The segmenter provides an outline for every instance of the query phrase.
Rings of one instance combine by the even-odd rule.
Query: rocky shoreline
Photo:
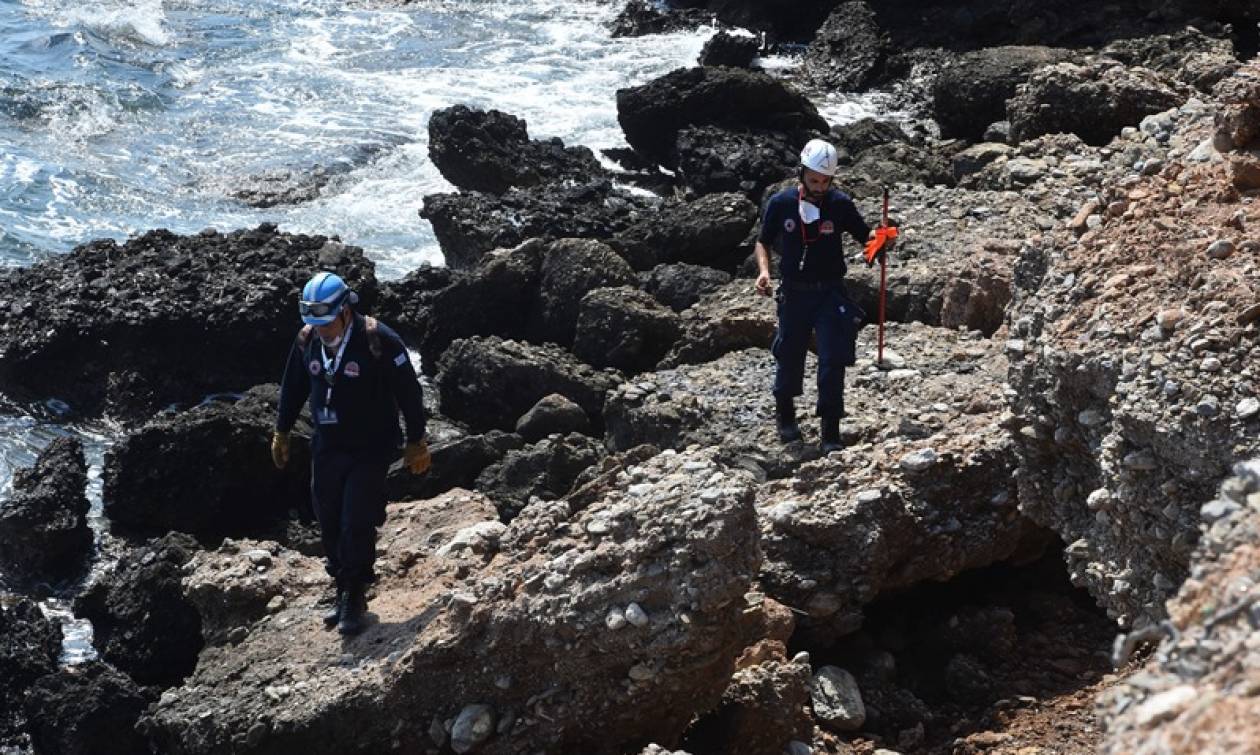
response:
[[[661,9],[634,2],[617,22],[620,36],[718,21],[765,33],[765,45],[806,43],[803,66],[780,77],[754,67],[745,36],[727,34],[705,52],[714,61],[620,91],[614,104],[630,147],[600,161],[589,148],[533,139],[517,116],[453,105],[430,120],[431,159],[458,190],[424,199],[448,264],[382,283],[362,250],[331,237],[284,234],[274,227],[183,236],[155,230],[121,244],[100,240],[29,268],[0,271],[0,392],[41,416],[114,422],[121,433],[105,459],[103,500],[116,566],[81,585],[92,552],[81,445],[59,439],[21,476],[0,511],[0,568],[17,595],[74,597],[76,614],[93,621],[97,661],[59,667],[60,630],[24,597],[0,606],[0,751],[52,753],[563,753],[875,753],[1238,752],[1260,740],[1241,720],[1256,692],[1247,661],[1257,472],[1240,462],[1260,456],[1260,245],[1250,237],[1260,220],[1260,81],[1254,8],[1233,2],[1044,6],[1022,15],[999,3],[815,3],[786,15],[779,4],[710,0]],[[329,593],[306,500],[309,424],[296,427],[293,464],[277,472],[266,450],[298,287],[316,269],[335,269],[361,293],[363,308],[395,326],[418,356],[431,414],[432,473],[419,479],[394,469],[368,631],[343,641],[324,631],[314,610]],[[823,457],[811,422],[801,442],[780,444],[770,418],[774,301],[754,295],[748,258],[763,196],[794,174],[795,146],[817,135],[842,148],[842,182],[870,220],[886,183],[904,234],[888,272],[889,356],[875,365],[873,328],[864,328],[847,382],[846,449]],[[812,101],[834,87],[900,91],[942,135],[874,121],[832,127]],[[1118,630],[1117,663],[1166,636],[1144,670],[1109,674],[1103,651]],[[879,273],[852,263],[849,284],[860,304],[875,312]],[[1070,736],[1058,742],[1030,722],[1072,720]],[[1098,725],[1076,714],[1098,692]]]

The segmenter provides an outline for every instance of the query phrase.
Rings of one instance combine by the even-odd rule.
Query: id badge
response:
[[[316,420],[319,425],[333,425],[338,423],[338,419],[336,411],[332,407],[326,406],[319,409],[316,414]]]

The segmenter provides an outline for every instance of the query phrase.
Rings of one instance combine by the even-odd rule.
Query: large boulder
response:
[[[534,499],[549,500],[561,497],[567,494],[580,474],[604,455],[602,443],[588,436],[574,433],[567,435],[556,435],[517,450],[509,451],[502,460],[487,467],[477,478],[475,488],[493,501],[501,519],[509,523]]]
[[[759,200],[765,188],[792,175],[798,165],[800,147],[804,144],[775,131],[742,129],[737,127],[695,126],[679,129],[675,144],[677,179],[680,185],[693,195],[700,195],[725,192],[738,192],[755,201]]]
[[[851,196],[859,198],[880,198],[884,190],[891,185],[902,184],[915,184],[929,186],[953,186],[953,173],[950,160],[951,150],[948,142],[941,147],[927,143],[915,143],[905,140],[899,140],[870,147],[855,157],[852,163],[842,171],[842,186]]]
[[[723,31],[719,31],[705,43],[698,60],[701,66],[727,66],[745,68],[750,67],[760,52],[760,43],[756,36],[748,34],[735,34]]]
[[[641,196],[613,186],[609,180],[601,179],[570,185],[551,184],[527,190],[512,188],[501,196],[477,191],[426,195],[420,215],[431,222],[447,265],[455,269],[472,268],[490,250],[515,247],[532,238],[556,239],[567,238],[608,239],[654,213],[664,200]],[[656,263],[652,260],[641,263],[649,268]]]
[[[593,290],[607,287],[632,286],[638,282],[633,269],[607,245],[591,239],[562,239],[548,245],[543,256],[540,271],[536,305],[532,314],[531,336],[533,340],[569,346],[573,343],[583,297]]]
[[[575,355],[594,367],[612,367],[630,374],[653,369],[678,338],[680,331],[678,315],[647,293],[631,287],[595,289],[582,298],[573,350]]]
[[[639,275],[643,289],[676,312],[682,312],[696,303],[705,295],[723,286],[731,280],[731,274],[705,266],[682,263],[672,263],[657,266],[649,273]]]
[[[635,37],[694,29],[707,24],[712,15],[700,9],[662,7],[647,0],[629,0],[624,8],[609,25],[611,36],[615,38]]]
[[[582,407],[596,428],[602,427],[602,410],[605,393],[622,379],[612,370],[597,370],[582,363],[567,352],[553,345],[535,345],[493,337],[475,337],[456,341],[441,358],[437,382],[443,414],[466,423],[477,432],[493,429],[512,430],[519,418],[545,396],[559,393]]]
[[[89,661],[83,664],[67,667],[57,673],[44,676],[32,686],[25,702],[31,738],[37,752],[65,755],[133,755],[149,751],[148,744],[133,728],[141,713],[154,699],[128,677],[107,664],[97,661]]]
[[[541,399],[525,414],[516,423],[516,433],[529,442],[536,441],[554,433],[565,434],[573,432],[587,433],[590,426],[589,419],[581,407],[559,394],[551,394]]]
[[[1073,56],[1070,50],[1036,46],[1008,46],[969,51],[950,62],[936,79],[933,88],[933,111],[944,136],[979,141],[989,124],[1006,119],[1006,101],[1016,94],[1016,89],[1033,71],[1042,66],[1067,61]]]
[[[818,87],[829,90],[851,92],[863,91],[882,73],[881,69],[885,62],[888,41],[879,24],[875,12],[866,0],[851,0],[839,4],[815,34],[805,53],[804,67],[807,77]]]
[[[1082,223],[1045,236],[1022,253],[1017,269],[1010,317],[1010,401],[1020,457],[1020,504],[1027,515],[1058,532],[1068,546],[1065,554],[1073,581],[1087,588],[1123,627],[1164,618],[1164,602],[1185,578],[1198,532],[1198,511],[1240,457],[1260,454],[1260,404],[1254,387],[1260,274],[1242,230],[1256,222],[1250,207],[1232,201],[1225,163],[1181,161],[1158,164],[1162,171],[1104,184],[1097,201],[1081,208]],[[1177,121],[1167,143],[1182,154],[1212,138],[1211,111]]]
[[[745,652],[717,710],[699,719],[688,733],[688,740],[697,742],[696,751],[720,752],[730,755],[759,755],[789,751],[787,745],[793,740],[807,742],[812,739],[814,724],[809,712],[810,669],[804,653],[790,661],[784,655],[782,643],[768,640]],[[756,659],[759,650],[769,657]],[[769,645],[774,650],[761,651]]]
[[[414,475],[402,463],[391,467],[386,479],[386,495],[388,501],[402,501],[432,498],[455,488],[471,489],[482,471],[501,460],[508,452],[523,447],[524,441],[520,435],[496,430],[481,434],[469,434],[452,427],[444,431],[436,431],[432,421],[428,431],[428,443],[432,457],[432,467],[423,475]],[[585,421],[586,415],[579,407],[577,410]]]
[[[86,521],[90,505],[86,497],[87,471],[81,440],[67,437],[54,440],[38,457],[33,467],[17,471],[14,476],[11,496],[0,508],[0,567],[9,579],[24,583],[39,581],[56,582],[72,578],[82,573],[90,556],[93,538]]]
[[[683,313],[681,320],[681,335],[660,362],[661,368],[670,368],[685,364],[696,364],[714,360],[727,353],[755,347],[769,348],[777,326],[776,306],[773,299],[756,294],[752,282],[746,279],[739,279],[728,283],[706,295],[697,303]]]
[[[1145,116],[1179,106],[1189,96],[1186,87],[1148,69],[1121,65],[1112,61],[1100,60],[1084,64],[1062,63],[1041,67],[1017,88],[1017,93],[1007,102],[1007,117],[1011,124],[1011,136],[1016,142],[1051,133],[1073,133],[1091,145],[1105,145],[1127,126],[1136,127]]]
[[[737,128],[765,129],[792,135],[794,140],[803,143],[811,132],[826,131],[827,125],[807,98],[768,74],[735,68],[702,66],[674,71],[640,86],[624,88],[616,91],[618,119],[630,145],[646,156],[668,166],[674,166],[674,150],[678,132],[686,126],[716,125]]]
[[[577,511],[563,500],[532,505],[504,529],[485,500],[457,490],[438,499],[394,506],[381,541],[380,578],[368,610],[376,619],[360,637],[331,643],[311,606],[316,596],[309,583],[322,569],[316,561],[284,553],[264,569],[252,568],[245,553],[211,553],[193,562],[186,579],[190,595],[215,619],[210,632],[236,638],[234,644],[208,646],[194,676],[151,708],[140,724],[166,753],[269,752],[423,751],[445,747],[494,755],[523,751],[621,753],[652,738],[675,743],[696,713],[717,704],[743,643],[739,625],[757,563],[751,477],[723,467],[702,451],[662,455],[636,469],[631,493],[615,472],[590,484],[588,505]]]
[[[641,221],[618,235],[619,240],[638,257],[650,256],[662,263],[682,262],[705,265],[726,270],[734,270],[747,254],[739,250],[757,221],[758,207],[742,194],[708,194],[690,202],[665,205],[655,216]]]
[[[181,583],[185,566],[197,551],[195,543],[185,535],[171,534],[123,554],[112,572],[102,574],[75,602],[74,613],[93,624],[93,645],[102,658],[143,685],[172,686],[192,672],[203,644],[201,618],[183,594]]]
[[[0,388],[13,397],[35,400],[55,399],[81,414],[107,413],[123,419],[141,418],[172,403],[196,403],[209,393],[239,390],[277,378],[277,370],[300,325],[295,304],[302,285],[316,270],[335,270],[360,294],[364,307],[370,307],[377,293],[373,266],[361,250],[324,237],[277,233],[274,225],[264,224],[253,230],[180,236],[160,229],[119,244],[100,239],[26,268],[7,268],[0,276],[0,300],[7,302],[8,317],[0,331]]]
[[[1234,46],[1227,35],[1211,36],[1189,25],[1175,32],[1144,37],[1120,38],[1100,49],[1100,55],[1117,60],[1129,66],[1141,66],[1172,77],[1203,92],[1211,92],[1214,85],[1233,74],[1242,65],[1234,52]]]
[[[395,328],[420,354],[422,373],[434,374],[440,356],[454,340],[475,335],[525,338],[529,329],[529,316],[538,306],[538,283],[546,242],[533,238],[513,249],[495,250],[486,254],[471,269],[455,270],[444,267],[423,266],[399,280],[382,283],[378,308],[380,317]]]
[[[208,543],[226,536],[239,537],[271,532],[294,512],[309,515],[310,456],[309,447],[310,425],[304,420],[292,435],[290,464],[278,471],[271,460],[270,441],[276,419],[278,387],[272,384],[253,389],[236,402],[215,401],[172,416],[161,415],[117,441],[106,453],[103,496],[105,514],[120,531],[141,536],[157,536],[172,530],[191,534]]]
[[[485,111],[460,105],[435,110],[429,121],[429,157],[446,179],[460,188],[499,194],[513,187],[525,188],[569,179],[582,182],[605,172],[591,151],[584,147],[565,147],[561,139],[529,140],[524,119],[496,110]]]
[[[55,672],[61,652],[62,634],[59,624],[46,618],[35,602],[24,599],[10,605],[0,604],[0,749],[19,748],[29,745],[29,739],[26,734],[27,722],[23,710],[23,702],[30,689],[40,678]]]
[[[792,2],[785,0],[679,0],[675,4],[684,8],[702,8],[709,12],[706,17],[714,16],[721,22],[732,26],[766,32],[776,39],[803,40],[813,33],[826,18],[834,4],[834,0],[799,0]]]

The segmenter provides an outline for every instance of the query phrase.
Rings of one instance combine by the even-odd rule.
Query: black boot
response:
[[[840,421],[839,417],[823,417],[821,421],[821,449],[824,454],[828,454],[835,451],[841,450],[843,447],[840,436]]]
[[[340,603],[341,607],[340,617],[337,626],[338,632],[344,635],[357,635],[363,628],[363,621],[366,610],[365,586],[361,584],[351,584],[343,593]]]
[[[331,608],[324,613],[322,617],[325,628],[331,628],[340,621],[344,593],[347,592],[338,584]]]
[[[801,438],[801,432],[796,419],[793,398],[776,396],[776,420],[778,433],[781,440],[786,443],[796,441]]]

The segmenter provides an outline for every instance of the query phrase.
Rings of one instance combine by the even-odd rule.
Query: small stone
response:
[[[888,370],[893,370],[900,369],[905,367],[906,361],[902,356],[891,350],[885,349],[883,353],[883,361],[877,363],[878,368]]]
[[[785,526],[791,523],[798,509],[798,505],[792,501],[784,501],[772,507],[768,513],[768,517],[773,524],[780,526]]]
[[[1260,413],[1260,400],[1253,397],[1242,399],[1235,407],[1235,412],[1238,418],[1245,421],[1251,419]]]
[[[858,492],[856,495],[857,502],[861,504],[869,504],[878,501],[882,498],[882,491],[878,489],[867,489]]]
[[[1156,321],[1160,328],[1164,330],[1173,330],[1183,320],[1185,315],[1184,311],[1178,308],[1171,308],[1160,311],[1156,317]]]
[[[843,669],[833,666],[822,666],[813,678],[810,687],[811,698],[815,715],[824,726],[834,731],[841,732],[857,731],[865,724],[866,712],[856,681],[850,673]]]
[[[621,629],[628,623],[624,613],[620,607],[614,607],[608,613],[605,620],[606,626],[611,630],[615,631]]]
[[[1025,340],[1020,339],[1011,339],[1007,341],[1005,348],[1006,352],[1010,357],[1015,358],[1021,357],[1025,354],[1026,348]]]
[[[252,549],[245,554],[252,564],[256,566],[269,567],[272,563],[272,554],[266,550],[260,549]]]
[[[1220,359],[1216,357],[1206,357],[1200,365],[1200,369],[1202,372],[1211,373],[1219,372],[1222,368],[1222,364]]]
[[[1086,500],[1087,507],[1093,511],[1098,511],[1108,507],[1110,505],[1112,498],[1110,491],[1105,488],[1099,488],[1090,493]]]
[[[248,731],[246,737],[246,742],[249,747],[257,747],[262,741],[266,735],[268,730],[267,724],[263,722],[256,722]]]
[[[280,595],[275,595],[267,604],[266,609],[268,613],[276,613],[280,611],[285,607],[286,603],[284,596]]]
[[[630,668],[628,674],[631,679],[637,682],[644,682],[655,678],[656,672],[651,668],[643,664],[636,664]]]
[[[1219,412],[1219,401],[1215,396],[1207,395],[1195,406],[1195,413],[1203,417],[1215,417]]]
[[[495,731],[493,710],[490,706],[483,704],[473,704],[465,707],[458,716],[451,730],[451,748],[457,753],[468,753],[486,740]]]
[[[1104,422],[1104,417],[1102,413],[1093,409],[1089,409],[1081,412],[1077,415],[1077,422],[1086,427],[1095,427],[1100,425]]]
[[[509,675],[501,675],[495,679],[495,686],[500,689],[505,690],[510,689],[512,685],[512,677]]]
[[[1205,253],[1209,258],[1221,260],[1226,259],[1233,255],[1236,250],[1234,243],[1226,239],[1219,239],[1210,244]]]
[[[1198,690],[1189,685],[1181,685],[1156,695],[1152,697],[1138,707],[1135,712],[1135,722],[1142,727],[1147,728],[1171,719],[1175,717],[1199,696]]]
[[[1177,395],[1180,391],[1180,385],[1175,381],[1170,379],[1165,381],[1162,387],[1162,390],[1165,395],[1170,398]]]
[[[625,610],[625,617],[628,622],[633,625],[640,628],[648,625],[650,620],[648,614],[636,603],[631,602]]]
[[[787,755],[812,755],[813,753],[812,749],[809,744],[796,740],[791,740],[787,746]]]
[[[1200,511],[1200,517],[1203,522],[1210,524],[1224,518],[1237,511],[1241,508],[1238,504],[1231,501],[1217,499],[1204,504]]]
[[[918,450],[911,453],[901,459],[900,465],[903,470],[910,472],[921,472],[933,466],[939,459],[938,455],[932,448]]]

